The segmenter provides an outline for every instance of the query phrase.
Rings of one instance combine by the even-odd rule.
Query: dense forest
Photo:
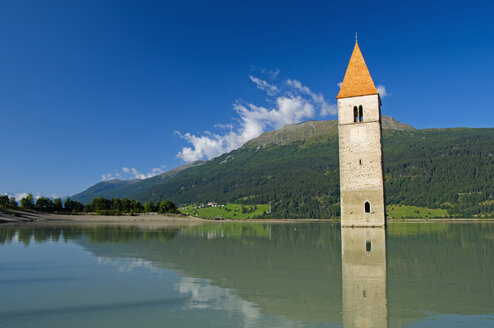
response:
[[[197,166],[189,168],[172,177],[164,178],[159,176],[130,185],[123,189],[111,189],[107,192],[114,197],[126,197],[142,201],[169,199],[178,204],[188,204],[206,202],[252,204],[271,204],[271,212],[266,216],[277,218],[326,218],[339,216],[338,136],[333,129],[325,134],[281,144],[248,144],[241,148]],[[422,207],[446,209],[451,217],[494,216],[494,129],[479,129],[458,128],[454,129],[402,130],[383,129],[383,143],[386,204],[412,205]]]
[[[386,131],[384,141],[384,162],[386,199],[387,203],[421,206],[447,209],[451,216],[462,217],[471,217],[475,215],[494,215],[494,129],[474,129],[459,128],[453,129],[418,130],[411,132],[404,132]]]

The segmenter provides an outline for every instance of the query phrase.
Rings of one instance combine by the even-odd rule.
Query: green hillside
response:
[[[106,191],[105,197],[124,197],[144,201],[150,200],[169,199],[178,204],[191,204],[212,201],[220,204],[237,203],[246,205],[271,204],[269,217],[298,218],[318,218],[337,217],[339,213],[339,184],[337,127],[335,121],[302,123],[264,134],[235,151],[222,155],[199,166],[191,167],[169,178],[156,177]],[[450,216],[494,215],[494,133],[494,129],[471,129],[465,128],[418,130],[387,117],[383,117],[383,144],[386,200],[388,204],[414,206],[431,209],[445,209]],[[94,193],[90,197],[100,196]],[[445,211],[433,211],[441,214]]]
[[[154,177],[142,180],[126,180],[114,179],[98,183],[90,187],[86,190],[71,197],[73,201],[76,200],[85,204],[89,203],[92,199],[100,197],[109,198],[120,198],[120,195],[125,195],[121,198],[125,197],[130,198],[126,195],[133,194],[131,195],[137,194],[174,176],[186,169],[204,164],[207,161],[198,161],[178,167]],[[131,199],[139,200],[134,195]]]

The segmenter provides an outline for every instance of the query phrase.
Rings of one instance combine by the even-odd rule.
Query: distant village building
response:
[[[381,115],[380,111],[381,101],[379,93],[374,84],[357,42],[356,43],[348,67],[337,98],[338,108],[338,122],[339,144],[341,212],[341,223],[343,227],[349,226],[360,227],[371,226],[380,227],[385,226],[386,220],[384,197],[384,188],[381,133]]]

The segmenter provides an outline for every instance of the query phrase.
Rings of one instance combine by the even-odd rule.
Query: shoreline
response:
[[[61,214],[35,212],[13,211],[11,212],[0,212],[0,223],[23,223],[27,224],[36,223],[96,223],[112,224],[119,223],[148,223],[152,224],[161,223],[190,224],[197,224],[203,222],[204,219],[183,216],[163,215],[146,215],[146,214],[130,216],[126,215],[118,216],[113,216],[93,215],[85,214],[81,215]]]
[[[113,224],[175,224],[184,225],[210,223],[309,223],[339,223],[341,219],[247,219],[239,220],[231,219],[213,220],[189,216],[171,215],[149,214],[140,214],[132,216],[125,215],[119,216],[114,216],[92,215],[86,214],[80,215],[58,214],[36,212],[14,211],[0,211],[0,223],[12,224],[21,223],[45,223],[49,222],[54,223],[90,223]],[[388,219],[386,224],[403,223],[436,223],[440,222],[447,223],[494,223],[494,218],[433,218],[423,219],[413,218],[407,219],[401,218],[399,219]]]

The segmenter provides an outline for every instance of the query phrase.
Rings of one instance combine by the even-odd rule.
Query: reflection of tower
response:
[[[342,258],[343,302],[343,322],[345,328],[354,327],[387,327],[387,308],[386,285],[386,255],[385,232],[384,228],[342,228]]]

